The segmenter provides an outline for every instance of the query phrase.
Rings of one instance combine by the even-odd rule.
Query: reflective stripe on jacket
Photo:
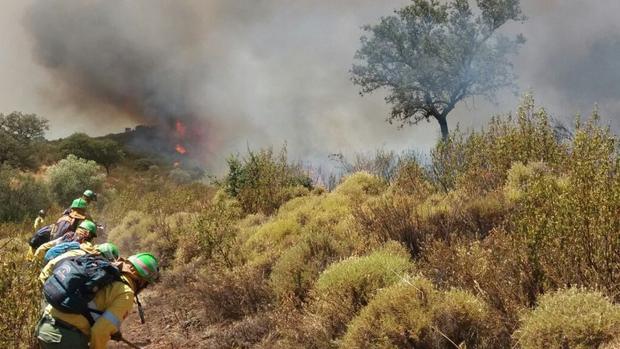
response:
[[[44,311],[53,317],[69,324],[75,327],[90,338],[90,349],[105,349],[110,339],[112,334],[120,330],[121,323],[131,310],[133,306],[134,292],[135,286],[130,279],[123,276],[123,280],[129,283],[129,285],[119,281],[116,281],[97,292],[91,304],[91,308],[103,312],[102,314],[91,313],[96,321],[92,327],[84,315],[67,313],[58,310],[49,305]]]

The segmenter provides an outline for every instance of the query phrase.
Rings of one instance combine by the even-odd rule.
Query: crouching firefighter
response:
[[[136,296],[146,287],[157,279],[159,273],[157,259],[151,253],[140,253],[112,263],[100,256],[88,254],[65,259],[56,266],[52,274],[45,282],[43,289],[44,296],[49,304],[45,309],[44,313],[37,326],[36,335],[42,349],[88,349],[105,349],[111,337],[120,338],[120,330],[122,321],[132,309],[135,297],[141,315],[141,306]]]

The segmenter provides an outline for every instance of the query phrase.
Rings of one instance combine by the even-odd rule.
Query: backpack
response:
[[[49,249],[46,253],[44,257],[44,264],[46,264],[53,259],[66,252],[71,250],[75,250],[80,249],[80,243],[75,241],[70,242],[64,242],[57,245]]]
[[[43,293],[47,302],[60,311],[82,315],[86,317],[91,325],[95,322],[92,313],[99,314],[103,312],[89,308],[89,304],[95,296],[96,292],[115,281],[121,281],[121,272],[107,260],[99,255],[88,255],[73,257],[69,257],[61,261],[54,269],[53,273],[45,282],[43,288]]]
[[[55,229],[52,233],[51,239],[55,239],[64,235],[70,231],[75,231],[81,220],[74,218],[69,215],[64,215],[59,218],[55,224]]]
[[[50,241],[52,233],[54,228],[54,224],[50,224],[40,228],[34,234],[29,241],[29,245],[35,250],[43,244]]]

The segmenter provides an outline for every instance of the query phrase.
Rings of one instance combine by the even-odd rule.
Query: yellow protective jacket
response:
[[[56,239],[43,244],[34,252],[34,260],[39,261],[43,261],[46,253],[53,247],[57,245],[62,242],[63,236]],[[99,253],[90,242],[85,242],[80,245],[80,249],[82,249],[89,253]]]
[[[90,305],[91,308],[104,312],[100,315],[92,313],[95,320],[95,324],[91,327],[87,319],[83,315],[67,313],[58,310],[49,305],[46,307],[45,312],[55,318],[74,326],[90,338],[90,349],[105,349],[110,339],[112,334],[120,330],[121,324],[133,307],[134,293],[135,286],[130,278],[122,276],[122,279],[129,284],[118,281],[116,281],[98,291]]]
[[[44,220],[41,216],[37,216],[37,217],[34,222],[33,226],[35,231],[37,230],[44,225]]]
[[[63,237],[59,237],[59,238],[49,241],[39,246],[35,251],[33,255],[34,259],[35,260],[40,262],[44,260],[44,257],[48,250],[60,243]]]
[[[86,242],[80,245],[80,249],[72,250],[66,252],[49,261],[42,270],[39,275],[39,279],[42,284],[50,277],[53,272],[55,267],[59,261],[68,257],[79,256],[87,254],[97,254],[99,253],[91,243]]]

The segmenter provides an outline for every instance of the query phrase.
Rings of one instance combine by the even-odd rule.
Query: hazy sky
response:
[[[0,112],[20,111],[36,113],[51,120],[50,138],[62,137],[78,130],[97,135],[120,131],[139,122],[139,113],[166,120],[181,115],[208,121],[211,150],[218,155],[271,144],[278,146],[286,141],[291,154],[302,159],[320,160],[334,152],[364,151],[382,146],[395,149],[411,148],[426,149],[440,136],[435,122],[398,130],[384,121],[389,110],[380,94],[361,98],[348,78],[354,52],[359,47],[360,25],[377,22],[377,18],[408,2],[404,0],[258,0],[152,1],[91,0],[4,0],[0,6]],[[617,19],[620,0],[527,0],[522,4],[529,21],[506,29],[525,34],[527,41],[515,61],[520,90],[533,90],[538,101],[558,117],[570,119],[577,113],[587,113],[597,102],[606,121],[617,128],[620,109],[620,29]],[[494,114],[513,110],[519,98],[504,92],[496,105],[477,100],[462,104],[448,116],[452,127],[458,122],[464,127],[479,127]]]

